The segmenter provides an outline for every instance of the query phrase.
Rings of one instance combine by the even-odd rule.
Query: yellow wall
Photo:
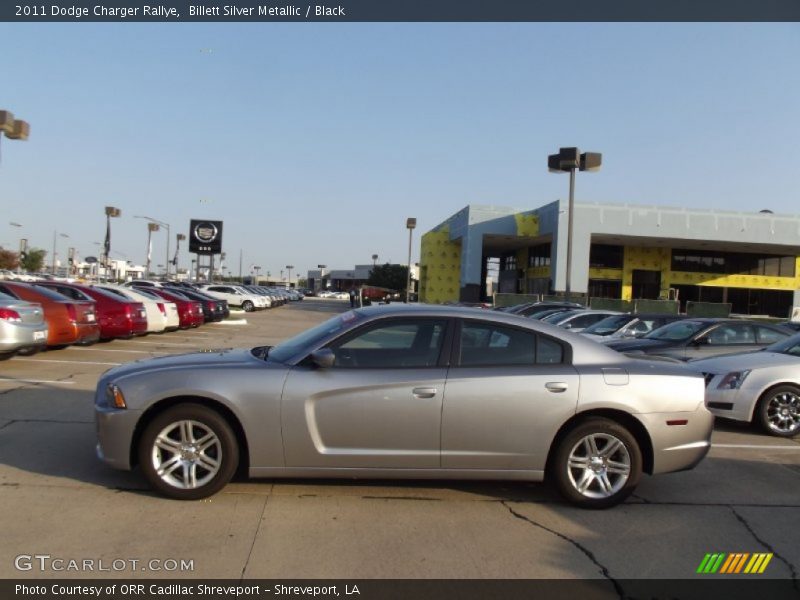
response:
[[[430,231],[422,236],[420,268],[421,273],[420,290],[420,301],[430,303],[440,303],[459,300],[460,291],[461,241],[450,241],[449,226],[445,226],[437,231]]]
[[[517,236],[523,236],[534,237],[539,234],[539,220],[537,215],[525,213],[518,213],[514,215],[516,223]]]
[[[623,279],[623,269],[603,268],[589,268],[589,278],[592,279],[615,280],[619,280]]]
[[[624,252],[622,275],[622,300],[632,300],[632,275],[634,270],[648,270],[661,272],[661,286],[660,295],[667,296],[669,287],[669,274],[671,266],[671,248],[654,248],[626,246]]]

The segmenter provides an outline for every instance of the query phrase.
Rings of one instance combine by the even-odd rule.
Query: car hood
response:
[[[669,348],[673,348],[681,344],[678,342],[649,339],[627,339],[623,340],[615,339],[604,344],[608,347],[621,352],[628,352],[637,351],[648,352],[661,349]]]
[[[166,356],[139,360],[128,363],[112,368],[103,375],[104,380],[114,379],[162,370],[173,369],[198,368],[205,369],[209,368],[250,364],[265,364],[263,361],[253,356],[250,349],[228,349],[210,349],[192,353]]]
[[[781,367],[788,366],[797,367],[800,363],[800,358],[781,353],[762,351],[740,353],[711,358],[692,360],[687,363],[688,367],[699,372],[719,373],[770,367]]]

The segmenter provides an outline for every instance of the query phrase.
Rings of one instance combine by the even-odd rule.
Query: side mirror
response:
[[[696,339],[692,341],[692,345],[697,347],[707,345],[709,344],[709,340],[707,336],[703,336]]]
[[[321,348],[311,353],[310,357],[313,363],[322,368],[330,368],[334,366],[335,360],[335,355],[330,348]]]

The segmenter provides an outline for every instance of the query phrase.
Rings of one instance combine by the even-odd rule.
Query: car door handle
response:
[[[435,396],[437,392],[436,388],[419,387],[412,390],[412,393],[414,397],[422,399],[427,398],[431,398]]]
[[[564,382],[549,382],[545,384],[545,388],[549,391],[555,393],[560,393],[565,392],[568,388],[568,384]]]

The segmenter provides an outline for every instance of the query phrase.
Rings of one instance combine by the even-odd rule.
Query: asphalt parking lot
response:
[[[309,299],[276,309],[247,315],[247,325],[219,323],[193,330],[48,352],[0,364],[0,578],[86,577],[335,578],[606,578],[618,581],[639,578],[691,578],[707,552],[774,553],[763,577],[795,579],[800,575],[800,441],[769,438],[748,427],[718,423],[710,455],[693,471],[644,478],[632,500],[607,512],[572,509],[544,484],[348,481],[237,481],[209,500],[193,502],[170,501],[150,492],[139,473],[116,472],[96,460],[92,395],[99,374],[116,364],[148,357],[211,348],[272,344],[344,309],[348,303]],[[125,568],[103,572],[57,571],[34,564],[30,570],[17,570],[18,556],[39,554],[67,560],[126,561]],[[193,570],[159,570],[153,561],[193,560]]]

